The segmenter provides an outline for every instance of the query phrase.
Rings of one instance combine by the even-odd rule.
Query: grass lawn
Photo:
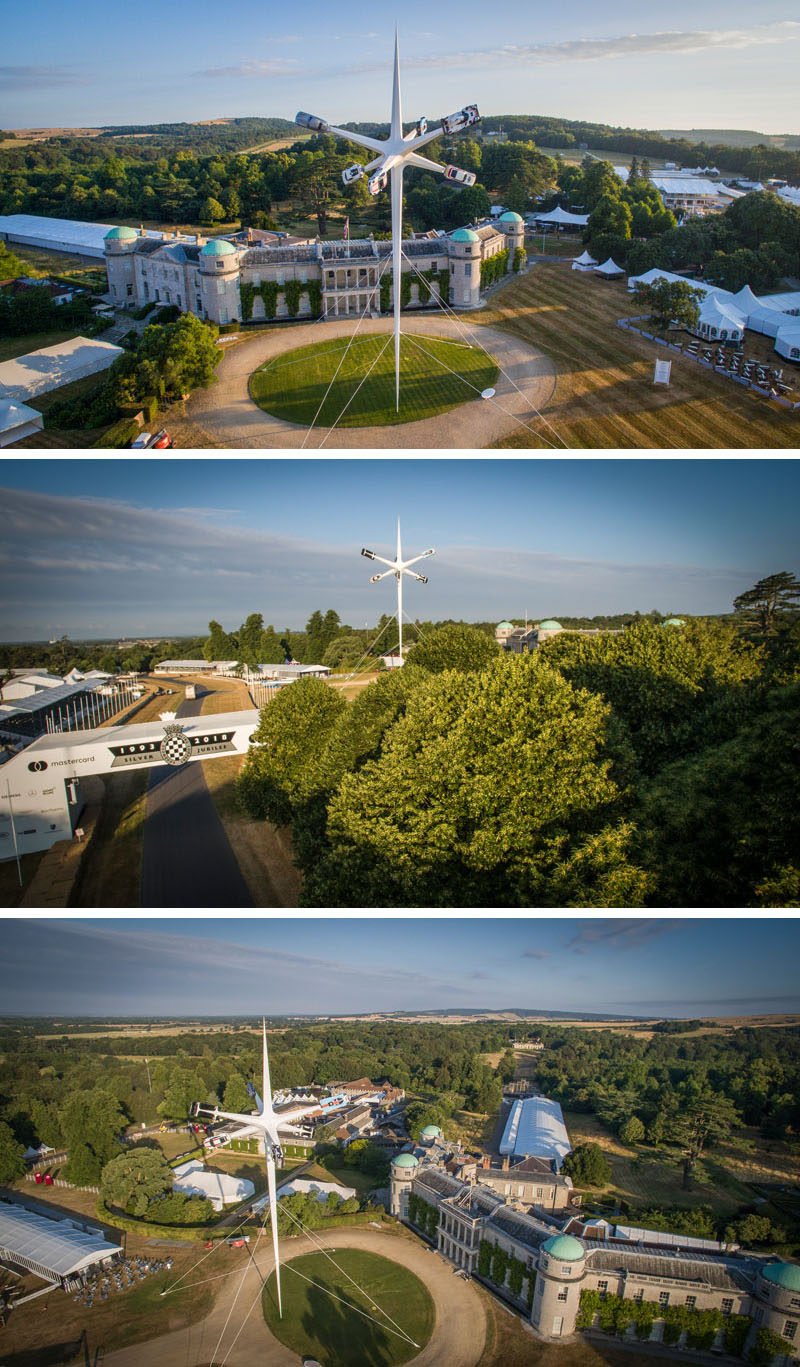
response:
[[[421,1281],[404,1267],[374,1253],[355,1249],[337,1250],[336,1261],[358,1284],[356,1288],[324,1254],[308,1254],[284,1264],[282,1283],[283,1319],[278,1319],[274,1274],[264,1289],[262,1303],[267,1325],[277,1339],[298,1354],[316,1357],[323,1367],[398,1367],[417,1355],[419,1350],[396,1330],[391,1320],[417,1345],[425,1346],[433,1330],[435,1315],[433,1301]]]
[[[476,397],[476,392],[493,385],[499,371],[494,361],[482,349],[417,335],[401,337],[401,386],[399,414],[395,408],[394,351],[391,335],[384,334],[354,340],[343,362],[348,342],[338,337],[277,356],[250,377],[250,395],[264,410],[285,421],[303,425],[355,427],[389,425],[422,419],[439,414]],[[325,394],[341,362],[341,367],[326,399]],[[325,397],[318,419],[314,418]]]
[[[359,1198],[363,1198],[379,1184],[375,1178],[363,1173],[357,1169],[344,1166],[330,1166],[322,1165],[321,1169],[325,1174],[327,1180],[334,1180],[347,1187],[353,1188]],[[312,1174],[304,1174],[305,1177]]]
[[[606,1194],[625,1200],[640,1208],[671,1205],[687,1207],[710,1206],[715,1215],[725,1218],[733,1215],[741,1205],[753,1200],[753,1192],[742,1180],[743,1173],[727,1163],[723,1151],[715,1149],[697,1165],[691,1192],[682,1188],[682,1160],[680,1150],[673,1148],[627,1147],[594,1116],[564,1111],[564,1119],[573,1147],[584,1142],[595,1142],[600,1145],[612,1168],[612,1180]]]
[[[53,346],[61,342],[73,339],[81,334],[77,329],[72,327],[64,329],[55,329],[43,332],[28,334],[18,337],[0,338],[0,363],[25,355],[30,352]]]
[[[466,1149],[486,1149],[491,1143],[497,1123],[499,1112],[487,1115],[458,1110],[447,1124],[447,1136],[460,1140]]]
[[[551,398],[543,405],[544,416],[569,448],[716,449],[796,449],[800,436],[799,418],[680,356],[616,327],[616,320],[639,312],[624,283],[608,282],[572,271],[566,262],[541,262],[497,292],[486,309],[472,315],[470,325],[483,323],[506,330],[544,352],[556,366],[557,374]],[[521,428],[498,443],[505,447],[537,447],[555,441],[551,430],[533,415],[528,422],[541,433],[540,439]],[[655,359],[673,359],[670,386],[652,385]]]

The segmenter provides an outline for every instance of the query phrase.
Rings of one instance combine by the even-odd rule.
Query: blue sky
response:
[[[395,603],[391,585],[369,585],[370,567],[359,555],[363,545],[385,554],[394,543],[396,518],[401,518],[404,550],[413,555],[434,544],[438,554],[427,563],[428,585],[408,584],[404,604],[410,618],[484,620],[633,611],[707,613],[730,612],[734,597],[769,572],[798,569],[796,515],[800,494],[800,466],[792,459],[733,460],[279,459],[240,460],[229,458],[203,460],[6,460],[0,477],[4,513],[0,565],[4,585],[0,610],[0,640],[200,633],[213,617],[232,630],[253,610],[277,627],[301,628],[315,609],[332,607],[352,626],[372,624]]]
[[[452,1008],[519,1008],[677,1016],[782,1013],[800,1009],[795,968],[800,942],[800,925],[792,919],[571,918],[473,920],[459,915],[458,920],[330,919],[105,919],[13,920],[5,922],[3,1012],[27,1014],[207,1014],[240,1013],[304,1014]]]
[[[230,10],[216,0],[136,0],[135,5],[109,5],[106,0],[38,0],[34,25],[25,6],[5,7],[0,85],[0,127],[141,123],[250,115],[293,117],[298,108],[312,109],[335,121],[388,117],[388,76],[394,20],[399,19],[407,116],[437,116],[476,100],[485,114],[533,112],[639,127],[731,127],[797,133],[796,77],[800,38],[797,8],[786,0],[763,0],[757,7],[742,0],[675,0],[667,7],[613,0],[599,6],[584,0],[561,6],[530,5],[527,0],[507,0],[498,11],[477,0],[463,0],[456,8],[408,0],[395,11],[349,0],[336,5],[308,0],[300,8],[273,4]]]

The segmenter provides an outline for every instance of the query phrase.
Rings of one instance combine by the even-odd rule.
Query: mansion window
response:
[[[644,1298],[644,1287],[639,1287],[636,1292],[632,1299],[638,1302],[642,1302]]]
[[[696,1306],[696,1296],[692,1295],[687,1295],[685,1302],[687,1309],[694,1309]]]
[[[784,1325],[782,1332],[783,1337],[788,1340],[794,1340],[796,1335],[797,1325],[796,1321],[787,1320]]]
[[[670,1293],[666,1291],[662,1291],[659,1296],[659,1305],[662,1307],[666,1307],[669,1305],[670,1297]]]
[[[559,1290],[557,1298],[560,1301],[567,1301],[568,1297],[568,1292],[566,1288],[562,1288],[564,1289]]]
[[[536,1188],[536,1197],[540,1199],[543,1197],[543,1188]]]
[[[598,1293],[602,1300],[606,1298],[608,1291],[608,1280],[598,1281]]]
[[[734,1303],[732,1298],[723,1298],[721,1305],[721,1310],[723,1315],[727,1317],[731,1316],[733,1312],[733,1305]]]

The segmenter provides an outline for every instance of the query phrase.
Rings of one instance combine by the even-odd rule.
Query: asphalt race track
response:
[[[141,907],[205,908],[212,907],[253,907],[253,902],[207,787],[201,763],[196,761],[177,768],[160,766],[151,770],[147,794],[142,863]],[[186,718],[201,715],[201,699],[183,701],[176,710],[179,717]]]

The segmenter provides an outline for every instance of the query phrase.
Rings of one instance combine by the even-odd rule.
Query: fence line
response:
[[[713,360],[708,360],[685,351],[682,345],[667,342],[633,325],[635,321],[641,321],[637,318],[632,320],[626,319],[617,319],[617,326],[636,333],[640,336],[676,351],[686,359],[710,369],[724,377],[751,389],[761,396],[769,398],[793,412],[800,410],[800,399],[795,401],[776,394],[744,376],[734,374],[726,367],[717,366]]]

